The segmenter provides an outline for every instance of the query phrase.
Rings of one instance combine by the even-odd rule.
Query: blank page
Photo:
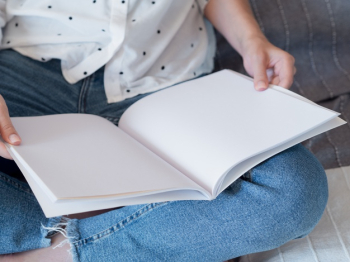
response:
[[[138,101],[125,112],[119,124],[120,128],[125,131],[203,187],[215,195],[215,188],[220,179],[230,168],[251,157],[288,141],[337,116],[335,112],[310,104],[270,88],[262,93],[255,90],[251,81],[229,70],[225,70],[214,74],[174,86],[158,92]]]
[[[204,195],[197,191],[191,190],[179,190],[159,193],[137,197],[133,197],[120,199],[116,198],[104,199],[97,199],[93,201],[84,198],[78,199],[62,200],[54,203],[50,201],[43,189],[34,181],[33,177],[21,163],[17,163],[34,193],[46,217],[50,217],[85,212],[95,210],[99,210],[123,206],[167,201],[180,200],[203,200],[208,199]],[[11,152],[10,152],[13,157],[17,157]]]
[[[67,114],[63,115],[56,115],[33,117],[21,117],[11,118],[16,129],[21,136],[23,143],[19,146],[9,146],[14,155],[28,171],[36,182],[46,193],[53,202],[60,199],[118,195],[142,195],[154,192],[165,191],[172,189],[190,189],[201,190],[196,184],[121,130],[104,118],[91,115],[77,114]]]

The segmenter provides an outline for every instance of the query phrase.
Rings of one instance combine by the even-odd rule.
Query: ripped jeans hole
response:
[[[66,239],[62,241],[57,245],[53,247],[53,249],[64,246],[67,242],[68,244],[70,240],[71,239],[75,238],[73,236],[69,236],[67,229],[68,224],[71,219],[70,219],[66,217],[61,217],[59,223],[54,224],[51,226],[45,226],[42,224],[41,223],[42,229],[46,231],[46,238],[52,238],[57,234],[62,234]]]

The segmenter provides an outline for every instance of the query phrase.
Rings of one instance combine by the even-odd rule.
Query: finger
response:
[[[3,139],[7,142],[14,145],[19,145],[21,141],[21,140],[18,134],[13,126],[9,116],[8,110],[5,102],[2,96],[0,94],[0,132]]]
[[[9,153],[8,152],[5,146],[1,141],[0,144],[0,156],[7,159],[13,160],[13,159]]]
[[[291,55],[287,54],[283,62],[282,67],[279,74],[280,82],[281,83],[277,84],[285,88],[290,88],[293,82],[294,72],[296,72],[294,65],[295,60],[294,59]]]
[[[273,68],[270,68],[266,70],[266,73],[268,78],[268,82],[271,83],[274,77],[274,72]]]
[[[263,56],[259,56],[255,58],[253,62],[254,66],[253,68],[254,80],[254,86],[256,90],[261,91],[266,90],[268,86],[268,82],[267,71],[266,73],[267,67],[266,58]]]
[[[271,84],[276,85],[278,85],[280,82],[280,80],[278,76],[276,76],[272,79]]]

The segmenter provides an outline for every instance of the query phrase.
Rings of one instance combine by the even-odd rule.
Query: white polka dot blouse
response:
[[[51,59],[61,59],[63,77],[70,83],[74,83],[92,74],[104,65],[104,85],[108,103],[117,102],[140,94],[158,90],[209,72],[213,69],[213,59],[215,52],[215,39],[212,26],[203,16],[203,11],[207,0],[115,0],[111,1],[99,0],[0,0],[0,25],[2,29],[1,49],[11,48],[24,55],[43,62],[47,62]]]

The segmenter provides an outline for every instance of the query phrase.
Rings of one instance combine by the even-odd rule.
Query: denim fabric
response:
[[[350,41],[349,27],[350,23],[350,1],[344,0],[301,0],[297,1],[285,0],[250,0],[257,21],[268,39],[275,45],[289,52],[295,57],[297,70],[291,90],[298,93],[323,106],[341,113],[341,116],[348,124],[321,134],[306,141],[304,145],[316,155],[326,169],[350,165],[350,57],[349,53]],[[215,65],[216,71],[226,68],[245,73],[242,60],[238,54],[217,31],[217,51]]]
[[[146,204],[124,207],[96,216],[80,220],[74,219],[68,220],[66,229],[74,261],[221,261],[247,254],[275,248],[292,239],[305,236],[312,230],[320,218],[326,205],[328,194],[326,177],[323,168],[313,155],[301,145],[297,145],[265,161],[251,170],[231,185],[213,201],[178,201]],[[144,95],[113,104],[108,104],[103,89],[103,69],[73,86],[66,83],[61,74],[59,61],[54,60],[43,63],[26,58],[11,50],[0,51],[0,92],[7,102],[11,116],[23,116],[65,113],[88,113],[100,115],[116,124],[125,109]],[[5,173],[0,165],[0,254],[17,252],[50,246],[50,233],[45,227],[55,227],[61,221],[60,217],[46,219],[27,184]]]

